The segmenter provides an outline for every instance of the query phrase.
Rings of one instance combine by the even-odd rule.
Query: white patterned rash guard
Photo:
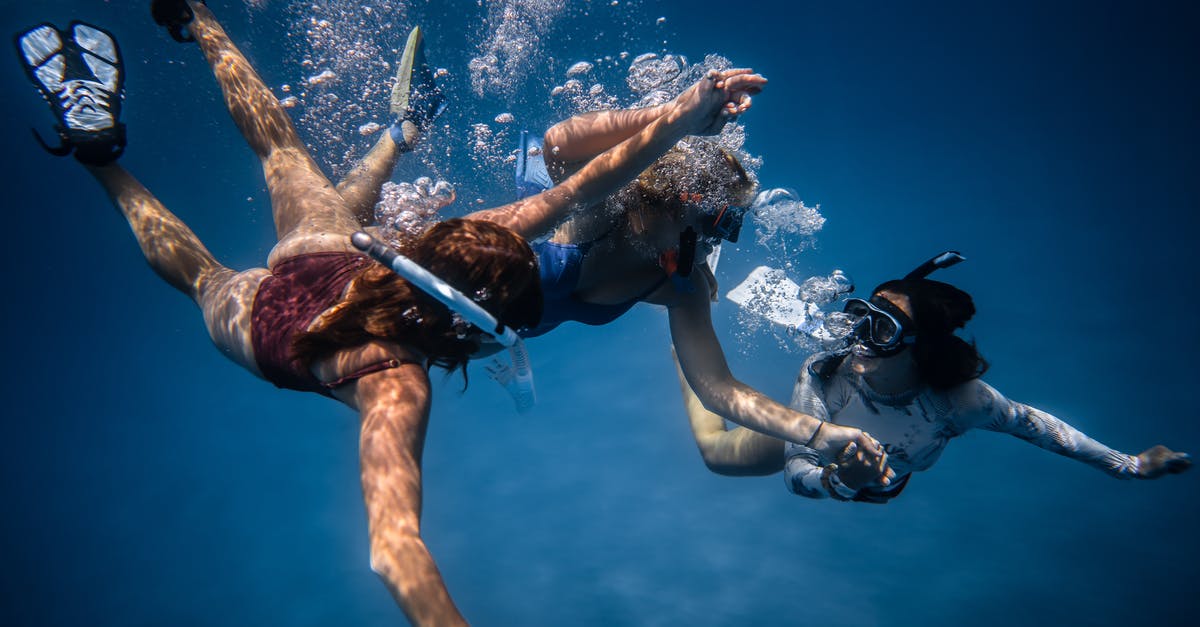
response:
[[[849,368],[849,358],[838,364],[836,355],[826,353],[815,355],[806,361],[793,391],[792,408],[836,424],[855,427],[867,432],[883,444],[896,477],[888,488],[866,488],[857,492],[840,483],[835,474],[827,478],[828,488],[822,484],[822,467],[834,461],[822,458],[815,450],[790,442],[785,449],[785,480],[790,491],[811,498],[829,498],[828,489],[836,490],[841,498],[883,503],[900,492],[912,472],[926,470],[935,463],[950,440],[974,428],[1007,433],[1055,453],[1084,462],[1120,479],[1135,478],[1139,465],[1138,458],[1108,448],[1050,414],[1008,399],[979,379],[943,391],[925,387],[895,396],[878,393]]]

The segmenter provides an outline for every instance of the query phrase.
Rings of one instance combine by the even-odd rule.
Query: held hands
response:
[[[885,486],[890,484],[896,473],[887,466],[887,456],[881,444],[868,434],[855,428],[845,427],[826,422],[821,424],[819,429],[807,446],[815,450],[826,459],[834,459],[838,467],[837,475],[845,485],[856,490],[871,484]]]
[[[1144,479],[1155,479],[1168,474],[1179,474],[1189,469],[1191,465],[1190,457],[1187,453],[1175,452],[1162,445],[1157,445],[1137,455],[1139,466],[1137,478]]]
[[[690,134],[701,135],[714,135],[720,132],[727,122],[735,120],[736,116],[750,109],[752,95],[760,93],[767,80],[749,69],[732,69],[721,72],[714,70],[676,98],[674,104],[680,114],[686,118]]]
[[[879,456],[863,451],[856,442],[852,442],[844,448],[837,461],[837,473],[843,484],[852,489],[859,490],[869,485],[880,485],[885,486],[890,484],[895,475],[894,471],[886,466],[886,452],[881,451]],[[869,434],[862,434],[869,438]]]

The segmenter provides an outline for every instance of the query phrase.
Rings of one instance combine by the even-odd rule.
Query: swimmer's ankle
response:
[[[421,138],[420,130],[416,124],[406,119],[401,120],[397,120],[386,130],[401,152],[410,152],[415,149]]]

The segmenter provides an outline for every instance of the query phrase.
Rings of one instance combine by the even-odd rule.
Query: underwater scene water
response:
[[[409,28],[418,23],[451,103],[425,146],[401,161],[384,199],[410,200],[419,182],[451,203],[443,217],[512,201],[516,141],[575,113],[663,101],[710,67],[751,66],[771,82],[720,142],[741,154],[765,191],[739,242],[721,248],[714,322],[732,370],[741,380],[786,404],[801,363],[820,343],[778,319],[830,310],[829,281],[851,276],[860,296],[942,250],[959,250],[968,261],[937,276],[972,293],[979,313],[965,329],[992,366],[985,380],[1010,397],[1049,411],[1112,447],[1134,454],[1156,444],[1194,453],[1200,449],[1195,396],[1200,338],[1194,290],[1200,203],[1200,9],[1184,2],[767,2],[759,3],[509,0],[210,0],[211,9],[282,101],[326,173],[340,177],[384,126],[391,76]],[[1200,472],[1150,481],[1120,481],[1006,435],[971,431],[886,506],[804,499],[789,493],[780,477],[718,477],[702,464],[684,414],[663,309],[643,304],[604,328],[569,324],[529,342],[539,403],[523,416],[475,362],[468,381],[434,372],[434,406],[425,445],[423,535],[463,615],[477,625],[1098,625],[1191,624],[1200,608],[1193,584],[1200,576]],[[4,390],[9,400],[0,423],[0,625],[392,625],[406,620],[369,565],[355,412],[330,400],[273,388],[213,351],[195,306],[150,272],[125,223],[79,164],[41,152],[25,128],[50,134],[53,120],[10,51],[2,72],[7,231]],[[0,22],[10,34],[40,22],[89,21],[114,31],[125,55],[128,149],[120,161],[234,269],[262,266],[275,238],[260,164],[234,127],[199,49],[173,42],[151,19],[147,2],[128,0],[1,1]],[[754,271],[759,289],[729,296]],[[381,217],[402,217],[386,202]]]

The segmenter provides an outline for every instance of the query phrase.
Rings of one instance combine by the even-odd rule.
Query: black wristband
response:
[[[824,421],[820,421],[818,426],[809,439],[804,445],[804,446],[811,449],[811,444],[817,437],[825,423]]]

